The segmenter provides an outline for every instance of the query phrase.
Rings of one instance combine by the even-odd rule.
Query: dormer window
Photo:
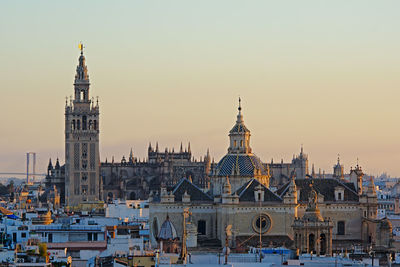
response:
[[[334,193],[336,202],[337,201],[344,201],[344,188],[340,186],[336,186],[338,187],[335,187],[335,191]]]

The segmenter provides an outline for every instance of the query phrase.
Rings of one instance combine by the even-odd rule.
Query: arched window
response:
[[[71,130],[75,130],[76,125],[75,124],[75,120],[72,120],[71,125]]]
[[[84,99],[84,91],[82,91],[84,90],[80,91],[80,98],[79,98],[82,102]]]
[[[87,118],[88,117],[84,116],[82,118],[82,130],[87,130]]]
[[[95,119],[93,122],[93,126],[94,130],[97,130],[97,122]]]
[[[243,140],[240,140],[240,147],[243,147]]]
[[[345,222],[343,221],[338,221],[337,224],[337,234],[340,235],[345,235]]]
[[[136,199],[136,195],[135,192],[131,192],[130,195],[130,200],[135,200]]]
[[[92,120],[89,120],[89,128],[88,126],[89,130],[91,130],[93,129],[93,124]]]
[[[198,234],[201,235],[206,235],[206,221],[204,220],[199,220],[198,223]]]
[[[77,120],[77,130],[80,130],[80,126],[81,126],[80,120]]]
[[[238,141],[234,140],[234,145],[235,149],[237,146],[237,142]]]

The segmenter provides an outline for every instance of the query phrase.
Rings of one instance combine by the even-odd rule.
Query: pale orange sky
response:
[[[400,92],[399,50],[400,44],[400,21],[398,17],[399,1],[253,1],[177,1],[71,1],[65,2],[43,1],[3,1],[0,5],[0,77],[3,96],[0,100],[0,171],[25,171],[25,152],[34,150],[38,155],[38,169],[44,172],[49,157],[64,159],[64,110],[65,96],[72,95],[74,74],[79,54],[77,44],[83,40],[91,83],[91,96],[100,96],[101,126],[100,144],[102,161],[113,156],[119,161],[133,147],[135,155],[141,158],[145,157],[149,141],[178,150],[180,143],[190,141],[195,157],[203,156],[208,148],[217,162],[224,154],[228,145],[228,132],[235,122],[237,110],[237,96],[242,96],[245,123],[252,133],[251,145],[255,153],[264,161],[290,161],[294,153],[299,153],[301,143],[316,167],[330,173],[339,153],[347,173],[358,157],[366,172],[374,175],[386,171],[393,176],[400,176],[400,128],[398,120]]]

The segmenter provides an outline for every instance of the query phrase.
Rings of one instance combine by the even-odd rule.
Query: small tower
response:
[[[337,179],[342,179],[343,181],[344,177],[344,166],[340,164],[340,157],[338,154],[337,163],[338,164],[334,165],[333,170],[333,177]]]
[[[358,162],[355,168],[350,170],[350,183],[351,181],[354,185],[359,195],[361,195],[363,194],[363,190],[362,185],[364,174],[362,170],[361,166],[358,165]]]
[[[65,192],[66,196],[65,201],[67,206],[76,206],[80,203],[87,201],[97,201],[101,199],[100,193],[99,150],[99,106],[97,101],[95,105],[89,97],[89,92],[90,84],[82,43],[80,47],[81,52],[76,72],[74,84],[74,98],[70,105],[65,106],[65,157],[66,161],[65,172]]]
[[[296,180],[295,174],[292,174],[291,179],[287,193],[284,196],[284,204],[297,204],[298,202],[298,196],[297,191]]]

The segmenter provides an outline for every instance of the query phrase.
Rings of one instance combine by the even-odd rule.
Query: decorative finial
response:
[[[338,154],[338,156],[337,160],[339,165],[340,165],[340,154]]]
[[[96,96],[96,104],[98,107],[99,103],[99,98],[100,97]]]
[[[68,103],[68,97],[66,95],[65,100],[66,98],[65,104],[67,107]]]
[[[239,102],[238,111],[241,112],[241,99],[239,95]]]
[[[79,48],[80,51],[81,49],[81,55],[83,55],[83,52],[84,46],[82,42],[80,42],[78,46]]]

